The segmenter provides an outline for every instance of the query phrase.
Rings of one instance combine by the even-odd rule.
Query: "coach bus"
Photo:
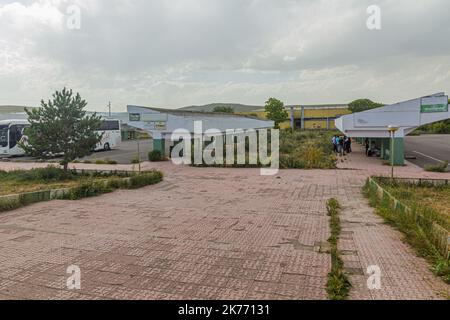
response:
[[[24,132],[25,128],[29,127],[29,122],[26,120],[4,120],[0,122],[0,156],[20,156],[25,155],[24,149],[20,148],[19,142],[28,143]],[[95,146],[95,151],[103,150],[108,151],[115,148],[121,141],[121,126],[119,120],[103,120],[100,128],[96,132],[102,135],[102,140]]]

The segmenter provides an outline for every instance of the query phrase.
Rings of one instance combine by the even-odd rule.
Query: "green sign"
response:
[[[421,113],[431,113],[444,112],[448,112],[448,104],[436,104],[432,105],[422,105],[421,108]]]
[[[141,121],[141,115],[137,113],[130,113],[129,116],[129,121],[132,122],[137,122]]]

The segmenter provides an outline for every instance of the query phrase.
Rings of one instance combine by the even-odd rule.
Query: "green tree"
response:
[[[232,107],[226,106],[218,106],[214,108],[213,112],[218,113],[227,113],[232,114],[234,113],[234,109]]]
[[[279,128],[280,123],[285,121],[289,116],[288,112],[285,110],[283,102],[277,99],[273,98],[269,98],[265,105],[265,110],[267,114],[266,118],[275,122],[275,128]]]
[[[26,110],[30,124],[25,133],[28,139],[27,144],[20,144],[28,155],[40,157],[50,154],[62,154],[63,158],[61,163],[67,173],[69,163],[77,158],[91,154],[95,147],[101,140],[102,136],[95,131],[101,127],[101,118],[94,113],[93,115],[87,115],[84,109],[87,104],[78,93],[75,96],[72,91],[65,88],[60,92],[56,91],[53,95],[53,99],[47,102],[41,101],[41,108],[34,108],[30,110]]]
[[[349,110],[353,113],[360,112],[380,107],[384,106],[383,104],[374,102],[369,99],[359,99],[354,101],[349,104]]]

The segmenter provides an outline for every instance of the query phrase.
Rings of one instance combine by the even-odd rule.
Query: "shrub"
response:
[[[148,155],[149,161],[154,162],[162,161],[162,153],[158,150],[152,150],[154,151],[150,151]]]
[[[134,189],[149,185],[155,184],[161,181],[163,177],[163,174],[159,171],[150,171],[148,172],[133,176],[130,179],[130,188]]]
[[[448,170],[449,162],[447,161],[444,162],[438,165],[427,165],[425,168],[426,171],[433,172],[442,172],[440,173],[448,172]]]
[[[95,164],[99,165],[106,164],[108,163],[106,161],[101,159],[97,159],[96,161],[95,159]]]
[[[104,182],[100,181],[100,182],[89,181],[83,183],[78,186],[71,189],[71,190],[65,198],[72,200],[77,200],[83,198],[97,196],[104,193],[111,192],[112,190],[108,184]]]
[[[0,198],[0,212],[12,210],[18,208],[22,205],[19,199],[17,198],[12,198],[8,199],[4,198]]]
[[[106,160],[107,164],[111,165],[115,165],[119,163],[118,162],[114,160],[108,160],[110,159]]]
[[[46,168],[37,168],[29,170],[19,170],[8,172],[4,172],[0,175],[2,175],[3,179],[21,181],[27,182],[32,181],[43,181],[47,182],[52,181],[61,181],[68,180],[73,178],[72,172],[65,173],[64,170],[56,167],[50,166]]]

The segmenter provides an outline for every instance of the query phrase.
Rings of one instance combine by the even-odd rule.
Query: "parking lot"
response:
[[[148,160],[148,154],[153,148],[153,139],[146,139],[144,140],[129,140],[121,142],[117,147],[112,150],[108,151],[101,151],[95,152],[91,155],[87,157],[81,159],[81,161],[88,160],[92,161],[99,160],[112,160],[117,161],[118,164],[130,164],[132,160],[138,156],[138,144],[139,142],[140,158],[143,162],[144,161]]]
[[[110,160],[117,161],[118,164],[130,164],[133,159],[137,158],[138,154],[138,140],[128,140],[122,142],[115,148],[109,151],[99,151],[95,152],[89,156],[77,160],[82,161],[89,161],[94,162],[97,160]],[[150,139],[139,140],[140,159],[143,161],[148,161],[148,154],[153,148],[153,141],[154,140]],[[32,157],[20,156],[22,157],[8,158],[3,158],[11,161],[24,162],[34,162],[38,159]],[[60,158],[54,158],[48,162],[58,162]]]

